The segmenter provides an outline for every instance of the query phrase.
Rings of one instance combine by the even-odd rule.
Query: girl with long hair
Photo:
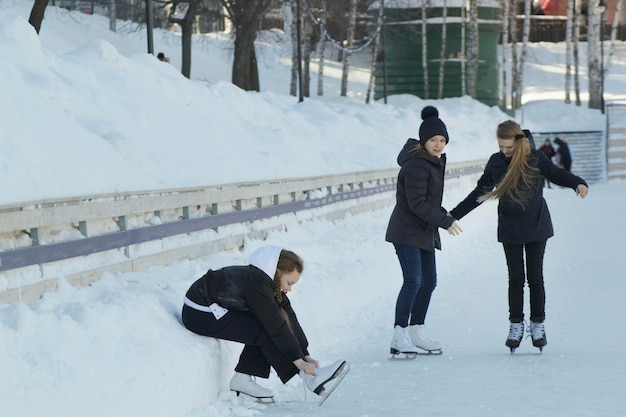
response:
[[[585,198],[588,192],[587,183],[581,178],[553,164],[543,152],[531,148],[530,142],[517,122],[509,120],[500,124],[497,129],[497,139],[500,151],[491,156],[474,190],[449,213],[456,219],[460,219],[485,201],[498,198],[498,241],[502,243],[508,268],[509,284],[508,292],[510,328],[505,344],[512,352],[520,345],[524,332],[524,284],[528,282],[530,297],[530,324],[527,330],[531,337],[533,345],[541,350],[547,343],[544,321],[545,317],[545,295],[543,271],[543,262],[547,239],[553,236],[553,228],[547,204],[543,196],[543,184],[544,178],[555,184],[573,189],[579,197]]]

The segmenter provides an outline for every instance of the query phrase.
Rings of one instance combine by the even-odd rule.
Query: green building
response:
[[[376,68],[374,98],[378,99],[395,94],[411,94],[425,99],[422,54],[422,0],[385,0],[384,9],[385,18]],[[493,0],[478,0],[479,60],[476,84],[476,99],[490,106],[499,104],[499,75],[498,44],[502,28],[499,5]],[[463,82],[467,71],[466,59],[467,35],[466,2],[462,0],[447,0],[446,5],[445,27],[446,33],[442,98],[463,96]],[[428,0],[426,4],[426,23],[428,74],[428,99],[438,99],[441,54],[443,43],[442,35],[444,7],[443,0]],[[372,9],[380,6],[373,5]]]

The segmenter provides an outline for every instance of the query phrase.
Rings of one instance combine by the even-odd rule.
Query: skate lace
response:
[[[523,323],[511,323],[510,326],[510,330],[509,334],[508,339],[521,339],[523,336],[523,331],[524,327]]]
[[[543,323],[535,323],[531,322],[530,329],[531,336],[533,340],[541,339],[541,338],[545,337],[545,328]]]

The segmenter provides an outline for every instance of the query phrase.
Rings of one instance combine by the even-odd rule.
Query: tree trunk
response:
[[[461,95],[464,96],[467,94],[467,88],[466,84],[467,78],[466,73],[467,65],[466,30],[468,23],[466,12],[466,8],[462,6],[461,11],[461,18],[462,22],[461,29],[461,89]]]
[[[232,70],[232,83],[241,88],[248,91],[260,91],[260,87],[255,49],[254,45],[260,25],[260,20],[273,3],[272,0],[219,0],[226,10],[232,23],[235,32],[234,49],[234,56]]]
[[[325,57],[326,43],[326,38],[324,34],[320,32],[319,47],[318,45],[319,57],[318,76],[317,93],[318,97],[323,95],[323,86]],[[327,20],[327,0],[322,0],[322,13],[320,31],[321,32],[325,31]]]
[[[117,18],[116,1],[115,2],[114,0],[110,2],[109,8],[109,30],[113,32],[116,32],[116,22]]]
[[[427,32],[427,0],[422,0],[421,24],[422,56],[423,89],[423,99],[429,99],[429,83],[428,60],[428,54],[427,47],[428,43]]]
[[[168,21],[180,25],[181,29],[181,74],[190,79],[191,66],[192,44],[193,26],[196,16],[201,5],[202,0],[188,0],[190,1],[174,3],[169,13]],[[182,4],[187,4],[186,14],[182,17],[177,17],[176,12],[177,7]]]
[[[587,46],[588,68],[588,86],[589,98],[588,107],[592,109],[601,109],[601,98],[602,94],[601,75],[601,63],[599,54],[601,46],[600,43],[600,15],[598,11],[598,0],[589,0],[588,7],[588,27]]]
[[[32,8],[30,13],[29,22],[35,29],[37,34],[39,34],[44,16],[46,7],[47,7],[49,0],[35,0]]]
[[[201,4],[201,0],[189,2],[187,11],[184,17],[180,23],[181,25],[182,58],[181,67],[181,74],[190,79],[191,67],[193,28],[196,16]]]
[[[501,63],[502,73],[501,81],[502,85],[502,95],[500,103],[500,109],[506,113],[508,109],[508,81],[507,79],[508,75],[507,71],[509,48],[509,30],[510,26],[509,24],[511,9],[509,0],[503,0],[502,21],[503,25],[502,34],[502,59]]]
[[[441,46],[440,61],[438,83],[438,99],[441,99],[443,96],[443,91],[444,79],[446,56],[447,28],[447,4],[446,0],[443,0],[442,23],[442,33]]]
[[[605,69],[605,75],[609,72],[615,52],[615,43],[617,35],[617,30],[619,26],[622,7],[625,0],[618,0],[615,11],[613,15],[613,20],[611,26],[610,45],[607,57],[607,61]]]
[[[510,26],[511,30],[512,37],[511,42],[511,108],[515,110],[515,104],[517,101],[517,93],[518,91],[517,84],[519,80],[518,71],[519,67],[518,63],[517,42],[517,23],[515,7],[515,0],[511,0]]]
[[[379,25],[380,28],[373,43],[372,52],[372,59],[370,73],[369,81],[366,96],[366,103],[369,104],[371,100],[371,96],[374,83],[374,79],[377,65],[378,53],[378,49],[380,42],[382,27],[383,26]],[[380,23],[384,20],[384,0],[380,0],[379,7],[379,14],[378,18]]]
[[[298,93],[298,49],[297,26],[297,8],[296,1],[292,1],[289,7],[286,5],[283,7],[285,19],[289,21],[288,27],[292,44],[292,51],[290,86],[289,94],[295,97]]]
[[[577,107],[581,105],[580,93],[579,64],[579,49],[580,27],[580,12],[581,2],[580,0],[576,0],[574,10],[574,19],[573,36],[574,40],[573,45],[573,54],[574,76],[574,81],[575,103]]]
[[[527,52],[531,20],[530,21],[531,4],[531,0],[525,0],[524,3],[525,8],[524,12],[525,16],[523,26],[522,49],[520,58],[518,62],[516,89],[516,94],[513,108],[517,109],[521,108],[523,91],[524,79],[523,81],[525,64]]]
[[[568,0],[567,5],[566,37],[565,40],[566,47],[565,56],[565,103],[570,103],[571,75],[572,53],[572,40],[573,30],[574,22],[573,24],[574,9],[576,0]]]
[[[313,32],[314,31],[313,26],[308,19],[304,21],[304,28],[303,33],[304,33],[303,56],[303,97],[310,97],[310,62],[312,54],[312,47],[313,43],[312,40],[314,35]]]
[[[478,13],[477,0],[468,0],[469,10],[468,39],[467,37],[467,89],[470,96],[475,99],[477,94],[477,85],[476,87],[478,72]]]
[[[348,49],[351,49],[353,46],[356,22],[357,6],[357,0],[350,0],[349,22],[347,35]],[[343,58],[341,85],[341,89],[340,96],[347,96],[348,74],[350,65],[351,53],[348,51],[344,51]]]

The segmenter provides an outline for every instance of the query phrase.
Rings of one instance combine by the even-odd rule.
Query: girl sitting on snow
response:
[[[268,378],[271,366],[284,384],[298,373],[308,389],[324,399],[329,395],[348,370],[348,364],[341,360],[320,369],[318,361],[309,356],[307,339],[286,294],[299,281],[303,268],[303,260],[294,253],[276,246],[264,246],[252,252],[248,266],[229,266],[215,271],[211,270],[191,285],[186,294],[182,311],[182,319],[186,328],[197,334],[245,344],[229,388],[238,394],[242,393],[260,400],[264,399],[273,400],[272,391],[257,384],[254,377]]]

